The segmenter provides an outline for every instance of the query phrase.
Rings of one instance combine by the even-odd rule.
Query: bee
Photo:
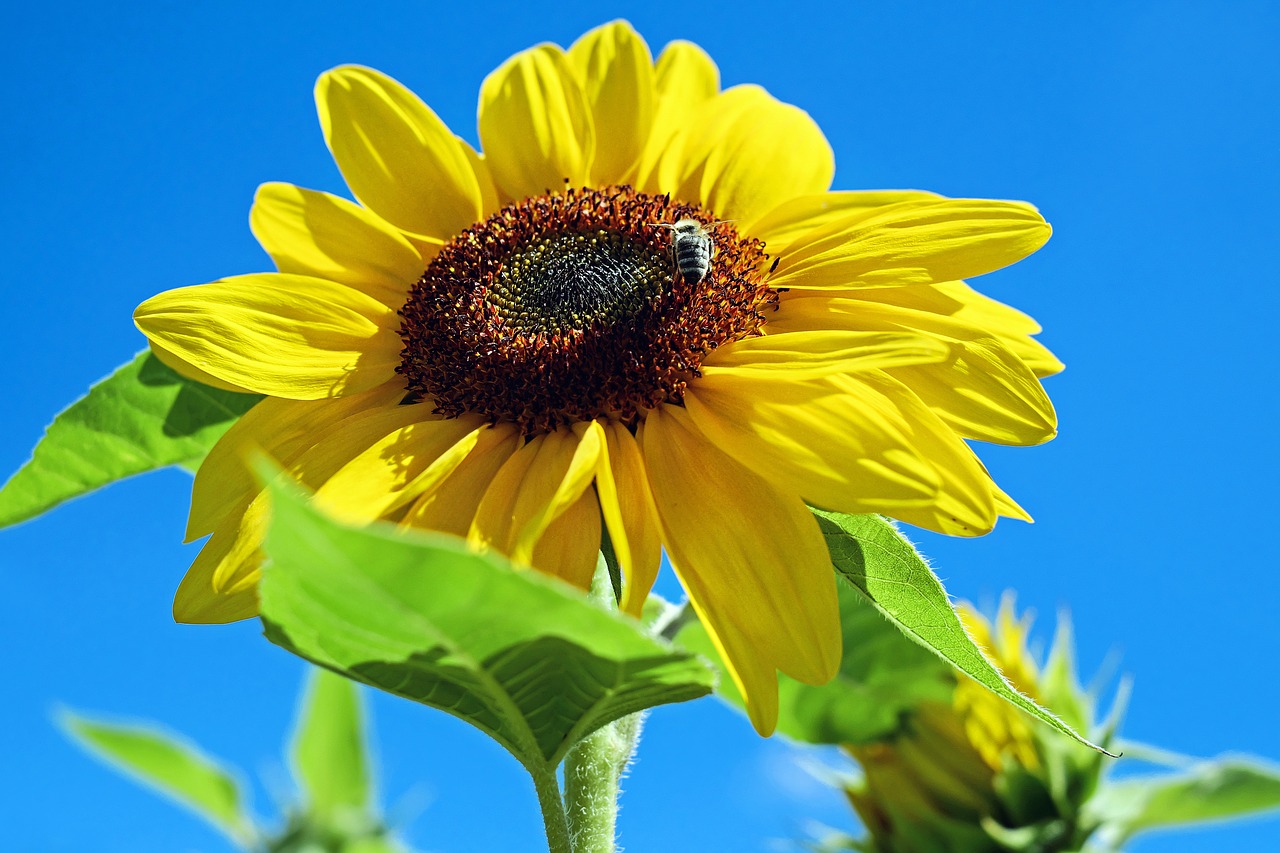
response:
[[[672,250],[674,262],[679,274],[686,284],[697,284],[705,278],[710,268],[714,245],[710,232],[703,224],[693,218],[682,218],[673,224],[663,223],[652,223],[657,226],[672,230]]]

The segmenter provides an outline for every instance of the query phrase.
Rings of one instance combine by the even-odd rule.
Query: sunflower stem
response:
[[[632,757],[642,724],[643,714],[637,713],[603,726],[575,745],[566,758],[565,769],[565,800],[574,853],[613,853],[616,849],[616,820],[618,811],[619,783]]]
[[[634,754],[643,722],[643,712],[628,716],[601,727],[576,744],[565,758],[565,809],[572,836],[572,853],[613,853],[616,849],[616,822],[621,779]],[[600,565],[593,580],[591,594],[604,608],[615,609],[616,603],[611,575],[617,574],[611,548],[601,553]]]
[[[566,818],[565,806],[554,767],[533,769],[529,768],[534,784],[542,814],[547,840],[549,853],[575,853],[569,824]]]

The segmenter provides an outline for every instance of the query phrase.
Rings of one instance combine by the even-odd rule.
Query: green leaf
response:
[[[1183,772],[1163,776],[1127,779],[1105,785],[1089,804],[1089,812],[1102,822],[1101,836],[1117,847],[1142,830],[1224,820],[1280,808],[1280,769],[1249,758],[1228,756],[1217,760],[1202,762]]]
[[[261,397],[216,389],[182,377],[146,350],[91,388],[86,395],[56,416],[33,451],[33,456],[0,490],[0,528],[32,518],[65,501],[127,477],[171,465],[197,464],[229,426]]]
[[[90,719],[65,710],[59,717],[63,729],[89,751],[101,758],[116,769],[134,777],[191,809],[238,843],[245,843],[253,837],[255,830],[245,811],[242,792],[233,776],[194,747],[153,727],[116,725]]]
[[[814,513],[822,529],[836,570],[904,633],[1000,697],[1053,728],[1098,751],[1105,752],[1053,714],[1016,690],[982,653],[964,629],[941,584],[922,557],[891,523],[879,516],[838,514],[814,509]]]
[[[314,669],[302,706],[291,749],[295,775],[307,798],[310,813],[322,822],[329,823],[341,820],[347,812],[367,810],[371,796],[368,753],[360,699],[356,685],[345,677],[320,669]]]
[[[864,744],[887,739],[899,730],[906,712],[923,700],[949,701],[955,686],[954,670],[945,661],[910,640],[866,602],[849,583],[838,584],[844,651],[839,672],[832,681],[820,686],[807,685],[780,675],[778,732],[802,742],[826,744]],[[678,633],[680,643],[713,661],[724,670],[703,625],[693,620]],[[716,691],[741,708],[743,703],[731,679],[722,676]]]
[[[588,603],[586,595],[538,572],[516,572],[500,556],[476,554],[459,538],[438,534],[399,532],[382,525],[359,529],[343,526],[319,514],[294,493],[277,485],[271,489],[272,519],[265,546],[269,560],[259,588],[266,637],[290,651],[378,688],[451,713],[490,734],[529,769],[541,773],[557,765],[571,745],[600,726],[647,707],[697,698],[711,692],[713,672],[694,656],[646,635],[638,622]]]

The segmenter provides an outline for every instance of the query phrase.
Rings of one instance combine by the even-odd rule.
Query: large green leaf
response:
[[[589,604],[586,595],[540,573],[515,571],[499,556],[475,554],[458,538],[437,534],[399,533],[387,527],[350,528],[323,517],[292,492],[277,485],[272,488],[272,519],[265,547],[270,560],[260,585],[262,616],[268,639],[302,656],[384,690],[451,713],[490,734],[534,773],[556,766],[573,743],[600,726],[646,707],[698,698],[711,692],[714,673],[693,655],[646,635],[638,622]]]
[[[340,821],[347,813],[366,810],[371,797],[368,754],[361,704],[356,684],[346,678],[321,669],[314,669],[304,698],[291,748],[295,776],[307,799],[308,812],[319,820],[327,822]]]
[[[261,397],[216,389],[182,377],[145,351],[98,383],[54,419],[33,451],[33,456],[0,490],[0,527],[27,520],[65,501],[127,477],[171,465],[197,463],[229,426]]]
[[[1217,760],[1202,762],[1180,773],[1148,778],[1130,778],[1105,785],[1089,804],[1090,814],[1103,822],[1099,833],[1108,843],[1118,846],[1137,833],[1144,830],[1221,820],[1280,809],[1280,769],[1243,757],[1225,757]]]
[[[254,829],[245,809],[241,790],[233,776],[195,748],[152,727],[116,725],[94,720],[69,712],[62,712],[60,721],[64,729],[88,749],[115,768],[135,777],[193,810],[238,843],[246,843],[254,837]]]
[[[1029,714],[1087,746],[1102,751],[1053,714],[1016,690],[981,652],[964,629],[939,580],[913,546],[884,517],[869,515],[850,515],[814,510],[837,571],[858,589],[874,607],[886,616],[905,634],[996,694]]]
[[[809,743],[856,744],[880,741],[893,735],[901,726],[906,713],[919,702],[928,700],[949,701],[955,686],[954,669],[928,650],[904,637],[902,632],[871,607],[849,583],[838,583],[843,645],[841,669],[833,680],[822,686],[807,685],[780,675],[778,731],[788,737]],[[721,664],[704,626],[694,620],[681,629],[677,639],[684,645]],[[741,708],[742,700],[730,678],[722,677],[716,691]]]

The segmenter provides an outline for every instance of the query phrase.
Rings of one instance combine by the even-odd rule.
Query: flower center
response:
[[[604,230],[589,232],[554,234],[515,249],[497,273],[488,299],[508,326],[529,333],[567,333],[593,326],[610,326],[637,317],[662,291],[663,280],[671,265],[661,256],[634,245],[619,232]]]
[[[680,403],[688,381],[698,375],[702,358],[718,346],[760,333],[766,308],[776,305],[777,294],[763,283],[768,259],[759,240],[739,236],[730,223],[718,223],[703,209],[620,186],[597,190],[571,189],[514,203],[457,236],[443,248],[413,288],[401,312],[403,348],[400,368],[412,399],[433,398],[438,412],[452,417],[471,412],[518,424],[527,435],[554,430],[559,425],[606,416],[629,424],[663,402]]]

